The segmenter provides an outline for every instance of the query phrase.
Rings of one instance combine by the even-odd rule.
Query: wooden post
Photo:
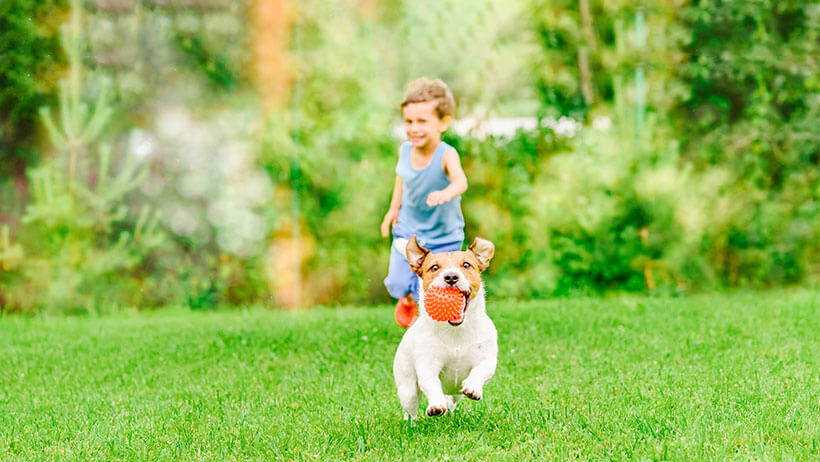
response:
[[[287,109],[289,105],[294,112],[298,113],[300,105],[298,87],[288,53],[291,46],[298,47],[298,31],[293,28],[293,12],[289,0],[253,0],[252,15],[254,22],[254,68],[256,84],[262,98],[264,111],[270,112]],[[301,170],[300,157],[301,143],[300,126],[293,126],[291,130],[294,149],[291,167],[291,182],[288,189],[292,213],[289,226],[272,240],[268,256],[268,267],[270,283],[276,305],[288,308],[295,308],[304,306],[304,284],[302,272],[303,263],[313,252],[312,236],[303,233],[301,226],[300,193]]]
[[[282,108],[286,105],[289,99],[289,95],[293,74],[287,54],[290,38],[292,20],[289,2],[285,0],[253,0],[251,15],[253,19],[253,69],[257,86],[262,97],[264,108],[269,111]]]

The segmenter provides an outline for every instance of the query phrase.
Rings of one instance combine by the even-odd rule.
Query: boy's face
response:
[[[436,112],[437,101],[425,101],[427,102],[410,103],[403,108],[404,128],[409,141],[418,149],[429,148],[435,148],[440,141],[441,135],[448,128],[451,119],[448,115],[440,120]],[[435,146],[431,146],[434,142]]]

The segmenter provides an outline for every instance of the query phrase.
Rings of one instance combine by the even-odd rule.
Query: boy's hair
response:
[[[452,93],[445,83],[439,79],[431,80],[423,77],[410,82],[407,87],[401,106],[402,110],[408,104],[421,102],[436,101],[437,103],[435,108],[437,116],[442,119],[446,116],[454,116],[455,102]]]

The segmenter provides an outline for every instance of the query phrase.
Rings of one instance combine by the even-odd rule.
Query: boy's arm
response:
[[[394,187],[393,195],[392,196],[390,205],[390,209],[394,209],[398,210],[401,206],[403,190],[403,183],[400,176],[397,175]]]
[[[390,226],[396,226],[402,199],[403,187],[401,179],[397,174],[390,207],[381,224],[381,231],[382,237],[388,237],[390,233]]]
[[[442,162],[444,170],[451,182],[450,185],[442,190],[431,192],[428,196],[427,201],[427,205],[433,207],[449,201],[465,192],[468,188],[468,184],[466,176],[461,165],[458,153],[453,149],[446,151],[443,155]]]

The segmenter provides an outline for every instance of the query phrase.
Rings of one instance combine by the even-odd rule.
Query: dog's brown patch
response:
[[[489,241],[477,237],[467,251],[459,251],[434,254],[419,245],[415,235],[413,235],[407,245],[406,255],[412,270],[422,278],[424,289],[428,288],[430,283],[443,271],[449,268],[457,268],[463,273],[469,282],[471,293],[477,293],[481,283],[481,272],[489,266],[489,262],[494,254],[494,245]]]
[[[421,269],[421,275],[425,291],[429,285],[442,271],[453,268],[459,269],[465,276],[469,282],[471,293],[477,293],[480,288],[481,281],[480,272],[480,263],[472,252],[458,251],[454,252],[442,253],[428,255],[424,260]]]

